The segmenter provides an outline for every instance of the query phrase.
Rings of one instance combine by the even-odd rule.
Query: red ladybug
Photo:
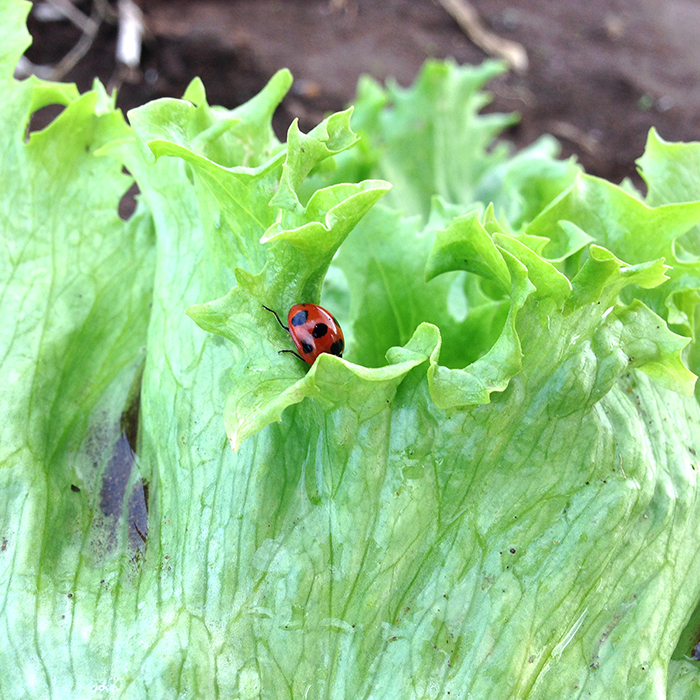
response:
[[[284,325],[275,311],[263,305],[263,308],[274,314],[282,328],[289,332],[299,353],[289,350],[280,351],[294,354],[301,359],[311,365],[321,353],[327,353],[341,357],[344,349],[344,338],[343,333],[335,318],[325,309],[318,305],[310,303],[292,305],[288,314],[288,326]]]

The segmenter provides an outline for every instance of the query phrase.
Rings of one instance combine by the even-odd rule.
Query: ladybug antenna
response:
[[[289,328],[282,323],[276,311],[264,305],[261,307],[275,315],[275,317],[280,325],[285,331],[289,332]]]

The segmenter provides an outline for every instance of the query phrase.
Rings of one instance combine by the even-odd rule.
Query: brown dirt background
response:
[[[472,0],[485,26],[500,36],[521,43],[529,55],[529,69],[522,76],[511,72],[490,83],[493,101],[488,110],[519,112],[522,120],[505,135],[520,148],[544,133],[553,133],[562,143],[564,157],[574,153],[589,172],[618,182],[627,175],[640,182],[633,162],[642,154],[648,130],[653,125],[666,140],[698,140],[700,130],[700,1],[690,0]],[[141,0],[146,25],[141,66],[120,85],[117,102],[124,111],[157,97],[181,95],[192,77],[202,77],[211,103],[233,108],[255,95],[278,68],[290,67],[296,82],[275,116],[275,127],[281,139],[292,119],[298,117],[303,130],[311,129],[327,112],[343,108],[353,97],[359,75],[367,73],[382,81],[393,76],[400,85],[411,84],[425,59],[451,57],[460,63],[480,63],[487,55],[473,44],[450,15],[434,0]],[[115,83],[116,24],[104,23],[89,53],[63,78],[88,90],[95,75],[107,84]],[[67,21],[40,22],[32,13],[28,23],[35,42],[26,55],[36,64],[56,63],[80,37],[80,31]],[[90,2],[75,3],[89,14]]]

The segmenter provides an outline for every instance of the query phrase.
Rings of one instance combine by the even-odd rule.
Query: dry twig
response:
[[[46,0],[46,3],[55,9],[62,16],[69,20],[85,34],[89,34],[94,31],[93,20],[81,11],[69,0]]]
[[[114,72],[108,83],[108,92],[120,89],[124,82],[135,83],[141,79],[140,65],[141,59],[142,39],[145,28],[143,14],[138,5],[132,0],[118,0],[118,32],[116,52],[116,60],[117,64]]]
[[[95,4],[90,17],[86,23],[80,38],[70,51],[64,56],[54,68],[52,73],[51,80],[61,80],[82,58],[90,49],[97,35],[101,22],[101,17],[98,4]]]
[[[141,58],[141,43],[144,30],[143,13],[133,0],[119,0],[118,7],[119,27],[116,52],[116,60],[134,70],[139,66]]]
[[[577,145],[591,156],[600,157],[601,153],[600,144],[596,139],[582,131],[581,129],[570,123],[561,121],[550,122],[548,131],[554,135],[567,140]]]
[[[59,81],[75,66],[91,47],[96,37],[104,15],[106,2],[103,0],[94,2],[92,12],[89,17],[82,12],[69,0],[47,0],[48,4],[59,13],[78,27],[82,32],[79,40],[71,49],[55,66],[45,65],[35,65],[25,57],[21,58],[15,71],[15,77],[23,78],[33,74],[43,79]],[[46,21],[52,21],[50,14]]]
[[[518,73],[526,73],[528,66],[528,59],[526,51],[521,44],[505,39],[486,29],[482,23],[476,10],[471,3],[466,0],[438,0],[444,9],[454,18],[471,41],[491,56],[504,59]]]

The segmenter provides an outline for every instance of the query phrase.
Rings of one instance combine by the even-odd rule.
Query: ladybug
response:
[[[290,309],[288,315],[288,326],[284,325],[275,311],[263,305],[263,308],[274,314],[280,326],[289,332],[299,353],[289,350],[283,350],[279,353],[289,352],[311,365],[321,353],[327,353],[341,357],[344,349],[344,338],[343,333],[336,319],[325,309],[318,305],[312,303],[294,304]]]

